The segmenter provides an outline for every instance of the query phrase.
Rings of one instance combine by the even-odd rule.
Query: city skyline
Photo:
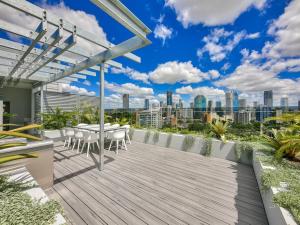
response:
[[[300,20],[294,19],[299,17],[292,9],[300,7],[299,1],[279,1],[269,0],[249,1],[242,6],[242,2],[221,4],[211,6],[196,0],[186,2],[182,0],[171,1],[165,0],[142,2],[135,2],[124,0],[123,3],[131,10],[138,15],[153,32],[149,37],[152,42],[152,46],[135,52],[144,59],[140,64],[134,63],[122,58],[117,60],[127,66],[122,69],[109,68],[105,78],[105,97],[107,108],[122,108],[122,94],[130,94],[130,108],[143,107],[145,98],[149,98],[150,104],[166,101],[165,92],[168,90],[173,92],[173,102],[178,103],[182,98],[183,106],[188,107],[196,95],[206,95],[207,100],[220,101],[225,105],[225,92],[232,90],[236,91],[249,104],[255,101],[263,105],[263,91],[272,89],[274,106],[280,106],[281,97],[288,97],[290,106],[297,106],[300,96],[300,46],[291,44],[300,42]],[[57,0],[48,1],[30,0],[34,3],[42,6],[48,10],[58,12],[61,17],[67,20],[71,20],[80,16],[84,19],[78,25],[98,34],[105,40],[118,42],[122,40],[111,34],[115,31],[115,24],[107,18],[94,12],[96,8],[91,4],[87,4],[82,0],[75,1],[67,0],[63,1]],[[85,95],[98,95],[98,88],[99,82],[96,77],[90,77],[84,81],[74,82],[69,85],[64,85],[64,90]],[[5,19],[10,12],[2,8],[0,18]],[[126,32],[117,28],[119,33],[118,37],[129,36]],[[16,23],[23,19],[17,16],[11,19]],[[204,13],[194,13],[193,8],[199,10]],[[183,17],[185,11],[190,12],[189,16]]]

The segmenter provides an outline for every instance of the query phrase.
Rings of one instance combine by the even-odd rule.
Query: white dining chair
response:
[[[85,123],[80,123],[75,127],[81,127],[89,125]]]
[[[130,129],[130,125],[124,125],[120,127],[124,129],[125,129],[126,139],[126,141],[127,139],[130,145],[131,143],[131,141],[129,135]]]
[[[75,128],[74,131],[74,141],[72,149],[73,151],[76,145],[76,143],[78,144],[77,151],[78,152],[79,152],[79,148],[80,148],[81,141],[83,141],[83,134],[82,130]]]
[[[127,147],[125,141],[125,131],[123,130],[117,130],[119,131],[115,131],[110,135],[111,141],[109,146],[109,150],[108,148],[109,152],[111,148],[113,142],[116,142],[116,154],[118,154],[119,146],[119,141],[121,141],[121,148],[124,147],[127,152]]]
[[[98,149],[100,149],[98,141],[98,134],[93,132],[87,131],[82,131],[83,135],[83,145],[81,150],[81,154],[82,153],[86,144],[87,144],[87,157],[89,156],[90,146],[93,150],[94,143],[95,144],[96,142]]]
[[[64,146],[65,147],[67,143],[67,148],[70,148],[70,146],[74,137],[75,133],[74,134],[74,129],[72,128],[64,128],[65,135],[65,139]]]

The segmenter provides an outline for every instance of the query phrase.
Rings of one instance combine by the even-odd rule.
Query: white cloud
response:
[[[197,50],[197,55],[200,59],[206,51],[209,54],[211,61],[216,62],[222,61],[240,42],[241,40],[246,39],[254,39],[259,37],[259,33],[249,34],[247,34],[245,30],[235,33],[231,31],[227,31],[222,28],[221,29],[217,28],[213,30],[212,29],[211,33],[203,38],[203,41],[205,44],[202,48]]]
[[[163,64],[158,65],[158,67],[153,71],[149,73],[149,79],[155,83],[161,84],[165,83],[170,84],[174,84],[178,82],[183,83],[195,83],[200,82],[205,79],[209,79],[209,75],[208,74],[201,71],[197,68],[192,65],[191,61],[186,62],[170,61]]]
[[[228,0],[224,1],[216,0],[165,0],[165,4],[175,10],[177,16],[177,20],[181,22],[186,29],[190,25],[203,24],[207,26],[212,26],[228,24],[232,23],[238,18],[240,14],[244,12],[251,7],[254,7],[258,9],[262,9],[266,1],[267,0]]]
[[[88,91],[87,89],[78,87],[73,85],[67,84],[61,84],[62,91],[65,92],[70,92],[70,93],[82,95],[94,96],[97,94],[93,91]]]
[[[268,33],[275,36],[276,42],[266,47],[269,48],[269,56],[290,57],[300,56],[300,1],[295,0],[290,2],[290,4],[286,7],[284,12],[278,19],[273,22],[269,28]]]
[[[176,93],[181,94],[191,94],[193,96],[199,95],[212,96],[221,96],[225,94],[223,90],[211,87],[205,86],[196,88],[192,88],[189,84],[189,86],[184,86],[180,88],[176,89]]]
[[[164,46],[166,40],[171,38],[172,37],[173,29],[171,28],[169,28],[162,24],[157,24],[154,30],[154,37],[162,40]]]
[[[101,27],[98,22],[95,16],[80,10],[75,10],[71,9],[65,5],[62,0],[59,4],[53,5],[47,4],[45,3],[41,6],[46,9],[48,12],[53,14],[64,20],[77,26],[84,30],[94,34],[98,37],[99,41],[107,43],[107,39],[106,34]],[[31,30],[35,30],[39,24],[39,20],[36,19],[23,13],[19,12],[12,8],[1,4],[0,11],[0,19],[13,23]],[[79,37],[77,37],[77,45],[86,50],[92,55],[102,50],[102,48],[91,43],[86,41]],[[54,26],[48,25],[48,31],[46,36],[50,36],[54,30]],[[66,31],[63,36],[68,37]]]
[[[121,94],[129,94],[130,96],[139,97],[143,97],[152,96],[153,94],[154,93],[152,88],[141,87],[132,83],[118,84],[114,83],[110,83],[106,81],[105,84],[105,88],[113,92]]]
[[[112,73],[115,74],[126,74],[130,79],[137,80],[141,81],[147,84],[149,83],[148,77],[149,79],[149,77],[147,73],[143,73],[135,70],[129,67],[127,67],[120,69],[112,67],[111,70]]]
[[[216,70],[209,70],[209,72],[208,72],[211,78],[212,79],[216,79],[220,77],[220,73]]]
[[[91,86],[91,82],[89,80],[85,80],[81,83],[87,86]]]

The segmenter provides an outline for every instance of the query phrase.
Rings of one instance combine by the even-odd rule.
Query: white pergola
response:
[[[32,83],[32,87],[39,87],[43,96],[43,86],[53,82],[64,83],[69,83],[81,79],[85,79],[89,76],[96,76],[96,71],[100,71],[100,85],[99,89],[100,97],[100,133],[99,138],[100,146],[98,166],[99,170],[103,170],[104,162],[104,73],[106,68],[110,66],[119,68],[123,65],[113,60],[121,55],[140,64],[141,58],[130,52],[143,47],[151,43],[147,38],[147,34],[151,32],[149,28],[142,23],[135,15],[118,0],[92,0],[90,1],[100,8],[117,21],[132,33],[133,37],[116,45],[108,42],[102,41],[101,38],[59,17],[25,0],[0,0],[0,7],[9,7],[18,13],[24,14],[24,17],[32,17],[33,20],[37,20],[38,24],[35,29],[31,30],[26,28],[25,24],[22,26],[0,19],[0,30],[24,39],[29,40],[29,44],[25,44],[15,39],[7,38],[0,38],[0,87],[8,86],[14,86],[23,81]],[[99,53],[92,53],[80,46],[79,40],[85,42],[99,50]]]

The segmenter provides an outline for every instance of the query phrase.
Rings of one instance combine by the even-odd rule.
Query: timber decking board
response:
[[[75,224],[174,224],[243,224],[264,225],[268,224],[254,173],[251,167],[220,159],[203,157],[201,155],[135,142],[127,146],[129,151],[120,150],[118,156],[113,152],[105,151],[105,165],[103,171],[98,171],[95,162],[98,155],[94,154],[87,158],[85,154],[81,154],[63,147],[62,143],[58,142],[55,146],[54,168],[55,184],[49,191],[50,195],[61,201],[71,222]]]

